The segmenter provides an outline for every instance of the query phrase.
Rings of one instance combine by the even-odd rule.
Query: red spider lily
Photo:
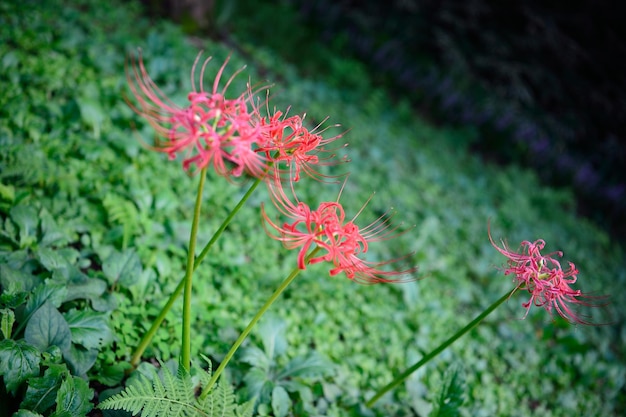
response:
[[[210,57],[203,62],[200,72],[200,83],[198,91],[194,78],[200,55],[198,55],[191,70],[192,91],[188,95],[189,104],[185,107],[181,107],[172,102],[156,85],[149,76],[140,54],[137,62],[131,57],[131,71],[127,71],[127,78],[132,92],[138,103],[138,107],[129,102],[130,107],[149,122],[163,140],[158,140],[151,149],[169,154],[170,159],[174,159],[180,154],[184,156],[183,167],[186,171],[199,170],[211,164],[218,174],[226,177],[239,176],[245,171],[254,176],[262,176],[267,168],[264,158],[254,151],[260,138],[261,128],[252,124],[252,114],[257,112],[254,106],[254,94],[249,86],[246,92],[233,99],[226,99],[226,91],[235,77],[242,69],[235,72],[228,80],[223,88],[219,89],[220,81],[229,59],[227,58],[217,73],[211,91],[205,91],[202,81]]]
[[[318,131],[325,120],[312,130],[308,130],[303,124],[305,116],[294,116],[288,117],[280,111],[275,111],[272,116],[260,117],[257,112],[258,124],[262,130],[262,140],[256,152],[263,153],[266,159],[274,163],[275,176],[283,177],[288,176],[286,180],[299,181],[302,170],[310,177],[320,180],[331,178],[319,172],[317,167],[335,165],[342,162],[347,162],[346,156],[339,160],[335,159],[338,148],[327,148],[327,145],[341,138],[342,134],[329,138],[324,138],[322,135],[326,129]]]
[[[323,250],[322,255],[309,259],[308,263],[331,262],[334,266],[330,271],[331,276],[344,272],[349,279],[362,283],[371,284],[385,282],[398,282],[407,280],[398,277],[407,276],[416,271],[416,267],[397,271],[382,269],[384,265],[391,265],[408,258],[410,254],[386,262],[371,262],[361,259],[362,255],[368,252],[370,243],[387,240],[399,235],[397,228],[390,225],[390,220],[385,214],[362,229],[354,223],[365,206],[351,220],[347,220],[342,205],[338,202],[322,202],[315,211],[304,203],[298,200],[292,186],[293,202],[288,198],[278,180],[268,184],[272,201],[279,211],[290,220],[280,225],[271,220],[262,206],[262,214],[266,225],[277,231],[277,235],[266,229],[269,235],[282,242],[289,249],[301,248],[298,255],[298,268],[305,269],[307,260],[306,256],[313,244]]]
[[[570,305],[575,304],[590,307],[597,307],[599,304],[589,301],[593,298],[604,298],[602,297],[592,297],[584,294],[579,290],[572,289],[570,285],[576,283],[578,271],[573,263],[569,262],[567,270],[563,270],[560,263],[553,256],[562,257],[562,252],[558,251],[542,256],[541,251],[545,246],[545,241],[540,239],[533,242],[527,241],[522,241],[520,253],[511,251],[503,241],[502,248],[496,245],[489,232],[489,238],[494,248],[509,259],[508,268],[503,271],[505,275],[513,274],[517,283],[517,288],[528,291],[531,296],[528,302],[522,304],[526,309],[525,318],[533,305],[544,308],[552,315],[553,309],[562,317],[571,323],[588,324],[593,324],[572,310]]]

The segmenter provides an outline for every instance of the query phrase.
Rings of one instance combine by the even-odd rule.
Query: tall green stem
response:
[[[495,302],[473,320],[436,348],[425,356],[419,361],[399,375],[391,382],[376,393],[370,400],[366,402],[366,406],[370,407],[386,393],[396,387],[405,380],[408,376],[427,363],[465,334],[474,328],[479,324],[492,312],[512,295],[517,289],[517,287],[507,293]]]
[[[188,249],[186,272],[184,280],[183,314],[181,360],[182,366],[188,371],[190,370],[191,356],[191,308],[192,286],[192,278],[195,267],[195,252],[201,207],[204,184],[206,179],[206,167],[201,171],[194,211]]]
[[[176,300],[182,292],[186,281],[182,279],[162,309],[157,317],[153,322],[149,330],[144,334],[132,357],[130,362],[133,367],[137,366],[143,354],[151,342],[164,319]],[[195,260],[193,270],[195,271],[215,243],[228,226],[236,214],[242,207],[263,180],[258,178],[250,187],[238,203],[231,211]]]
[[[217,380],[230,360],[256,324],[264,314],[301,271],[297,266],[275,291],[252,319],[246,328],[245,328],[226,355],[217,369],[213,374],[210,380],[204,388],[199,398],[202,399],[206,397]],[[317,247],[305,258],[305,264],[321,249]]]

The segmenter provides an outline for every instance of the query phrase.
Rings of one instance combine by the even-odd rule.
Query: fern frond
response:
[[[189,375],[185,373],[175,377],[167,367],[162,367],[162,379],[154,372],[152,381],[142,375],[122,392],[107,399],[98,405],[100,409],[122,409],[135,415],[139,414],[143,417],[171,416],[176,417],[212,417],[199,407],[194,394],[194,388]]]
[[[113,194],[107,194],[102,201],[103,206],[106,210],[109,221],[113,224],[118,224],[122,226],[123,230],[123,242],[122,247],[127,248],[131,236],[137,232],[140,226],[139,219],[140,217],[137,208],[134,203],[120,196]]]
[[[237,404],[236,405],[234,392],[230,384],[221,381],[204,399],[199,401],[200,407],[208,413],[211,417],[236,417],[235,412]]]
[[[175,376],[166,366],[161,366],[161,378],[154,370],[152,381],[142,374],[123,391],[101,402],[98,407],[102,409],[121,409],[143,417],[251,417],[254,407],[254,401],[238,406],[233,389],[229,383],[220,382],[203,400],[198,400],[195,395],[196,389],[189,373],[181,366]],[[200,379],[204,385],[210,380],[210,372],[200,371]]]
[[[255,399],[253,399],[241,405],[237,405],[236,416],[239,417],[252,417],[253,415],[254,408],[255,404]]]

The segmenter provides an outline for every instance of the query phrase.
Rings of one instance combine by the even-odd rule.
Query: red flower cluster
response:
[[[275,172],[269,178],[274,178],[288,171],[294,181],[300,180],[300,170],[319,180],[325,176],[312,166],[337,164],[335,150],[325,148],[330,143],[338,139],[341,135],[326,139],[321,136],[321,132],[309,131],[303,125],[303,116],[284,117],[279,111],[270,117],[262,117],[255,101],[255,93],[248,84],[246,91],[233,99],[226,98],[226,91],[239,71],[229,78],[224,87],[220,91],[219,84],[228,60],[222,65],[217,74],[211,91],[205,91],[201,82],[199,92],[195,86],[194,78],[200,55],[198,55],[192,69],[191,75],[193,90],[188,96],[189,106],[181,107],[169,100],[148,75],[140,55],[137,65],[132,61],[132,72],[127,74],[131,90],[138,102],[138,106],[128,103],[136,112],[148,120],[162,139],[152,149],[168,154],[171,160],[183,154],[183,169],[196,171],[212,165],[217,173],[225,177],[238,177],[245,173],[258,178],[263,177],[271,167]],[[205,69],[211,58],[204,60],[200,73],[200,80],[204,77]],[[322,159],[319,154],[327,154]]]
[[[135,111],[149,121],[163,141],[158,141],[152,149],[169,154],[170,160],[183,155],[183,169],[194,172],[212,166],[218,174],[228,178],[246,173],[266,181],[273,202],[281,213],[292,221],[278,227],[262,209],[264,221],[279,234],[270,234],[290,249],[300,248],[297,267],[304,269],[307,263],[330,262],[334,265],[329,274],[334,275],[344,272],[349,279],[364,283],[399,281],[396,277],[410,275],[416,268],[390,272],[382,267],[405,258],[376,263],[367,261],[359,257],[368,252],[369,243],[388,239],[396,235],[396,228],[390,228],[389,221],[383,217],[361,229],[354,223],[356,216],[351,220],[346,219],[343,207],[337,202],[322,203],[314,211],[296,198],[292,183],[299,181],[302,172],[319,181],[331,177],[319,171],[322,167],[348,161],[336,158],[337,148],[328,148],[329,144],[339,139],[341,135],[327,139],[322,136],[321,124],[309,131],[304,125],[304,116],[288,116],[280,111],[274,111],[273,115],[262,116],[253,91],[249,85],[244,93],[233,99],[226,98],[226,91],[239,71],[229,78],[221,91],[218,85],[229,59],[219,69],[211,91],[205,91],[201,82],[197,90],[193,79],[200,56],[194,62],[191,74],[193,91],[188,95],[189,106],[179,107],[166,97],[149,76],[140,55],[137,63],[131,62],[132,69],[127,75],[131,90],[139,105],[130,104]],[[309,260],[306,255],[313,245],[325,252]],[[289,183],[295,203],[288,198],[283,190],[283,183]],[[203,62],[200,74],[202,80],[210,58]]]
[[[289,199],[282,188],[280,182],[274,182],[269,187],[272,201],[279,211],[290,220],[281,226],[272,221],[262,206],[262,214],[265,221],[270,227],[277,231],[278,235],[267,232],[276,239],[283,242],[288,249],[300,248],[298,259],[298,267],[304,270],[306,266],[306,256],[313,244],[324,251],[322,255],[309,259],[308,263],[313,264],[325,261],[330,262],[335,266],[330,271],[331,276],[344,272],[349,279],[362,283],[398,282],[403,280],[395,277],[407,276],[416,271],[415,267],[403,270],[384,270],[383,266],[396,263],[408,257],[409,255],[389,261],[381,262],[369,262],[359,257],[367,252],[370,243],[391,239],[399,234],[384,215],[362,229],[354,223],[360,213],[348,221],[342,206],[339,202],[323,202],[314,210],[304,203],[298,200],[291,188],[295,202]]]
[[[531,296],[528,302],[522,304],[526,309],[525,318],[532,305],[545,308],[551,315],[554,309],[562,317],[572,323],[587,324],[593,324],[572,310],[569,304],[576,304],[591,307],[595,307],[599,305],[590,301],[592,297],[585,295],[579,290],[574,290],[569,286],[576,282],[578,271],[573,263],[569,262],[568,269],[564,271],[559,263],[553,256],[563,257],[560,251],[544,255],[540,252],[545,246],[545,242],[541,239],[534,242],[525,241],[521,243],[521,253],[512,252],[503,241],[503,248],[496,245],[489,233],[489,238],[494,248],[509,259],[508,268],[504,270],[505,275],[513,274],[518,288],[529,292]]]

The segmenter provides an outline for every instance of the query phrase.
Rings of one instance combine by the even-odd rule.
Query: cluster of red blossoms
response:
[[[306,255],[313,244],[323,251],[322,255],[308,259],[308,263],[313,264],[325,261],[332,263],[334,267],[330,271],[331,276],[344,272],[349,279],[362,283],[398,282],[403,279],[397,277],[406,276],[415,271],[416,267],[405,270],[384,270],[383,266],[400,261],[408,256],[384,262],[369,262],[358,257],[368,251],[369,243],[390,239],[398,235],[396,228],[390,226],[390,219],[383,215],[362,229],[354,223],[362,210],[351,219],[347,219],[342,205],[338,202],[323,202],[314,210],[299,200],[291,188],[294,202],[287,196],[282,187],[270,182],[269,188],[272,201],[281,213],[292,221],[279,225],[273,222],[262,207],[262,215],[268,225],[279,233],[274,238],[283,242],[288,249],[300,248],[298,263],[299,269],[304,269],[307,261]]]
[[[171,160],[182,156],[184,170],[193,173],[212,167],[218,174],[227,178],[238,177],[245,173],[264,180],[268,187],[273,204],[292,222],[280,225],[271,220],[263,208],[262,212],[265,223],[278,232],[278,236],[270,234],[290,249],[300,248],[297,267],[304,269],[309,264],[325,261],[333,263],[330,276],[344,272],[349,279],[364,283],[399,281],[413,273],[416,267],[394,272],[384,267],[406,257],[375,263],[361,259],[371,242],[389,239],[398,235],[387,219],[382,218],[361,229],[354,223],[356,217],[347,221],[342,205],[338,201],[321,203],[315,211],[296,198],[293,184],[299,181],[302,173],[321,181],[330,177],[320,172],[321,167],[346,162],[345,158],[337,159],[337,148],[329,148],[330,144],[341,137],[324,138],[320,125],[309,131],[304,125],[304,117],[287,115],[279,110],[262,117],[261,108],[255,96],[265,87],[254,91],[248,83],[245,92],[234,98],[226,98],[226,91],[240,70],[230,77],[220,90],[219,83],[229,59],[219,68],[211,91],[205,91],[201,81],[198,90],[194,80],[200,54],[194,62],[191,74],[193,92],[188,95],[188,106],[181,107],[169,100],[148,75],[141,56],[137,62],[132,61],[127,76],[131,90],[138,104],[128,104],[151,124],[160,138],[151,149],[168,154]],[[309,259],[306,253],[315,246],[320,255]],[[200,81],[203,77],[209,58],[201,66]],[[295,203],[287,197],[284,188],[290,189]]]
[[[241,70],[235,72],[220,90],[219,84],[229,59],[225,61],[217,73],[211,91],[205,91],[202,80],[197,90],[195,83],[195,75],[200,56],[199,54],[192,67],[191,78],[193,91],[187,95],[189,103],[186,107],[180,107],[167,98],[148,75],[141,56],[137,63],[132,62],[132,70],[127,76],[131,90],[139,105],[128,104],[149,122],[159,137],[152,149],[167,154],[172,160],[182,155],[184,170],[193,173],[212,166],[218,174],[227,178],[238,177],[245,173],[254,177],[280,177],[289,172],[295,181],[299,180],[301,170],[318,179],[324,176],[313,167],[335,163],[335,149],[329,149],[325,146],[338,139],[341,135],[328,139],[322,137],[321,132],[309,131],[303,124],[304,117],[296,116],[287,117],[278,111],[272,116],[261,116],[259,105],[256,101],[256,95],[263,87],[254,92],[249,84],[246,91],[234,98],[226,98],[226,92],[235,77]],[[200,80],[204,78],[206,67],[212,58],[208,58],[203,63],[200,72]]]
[[[257,100],[257,94],[267,88],[262,87],[254,91],[248,83],[245,92],[233,98],[226,98],[226,91],[240,70],[235,72],[220,90],[220,83],[228,58],[219,69],[210,91],[205,90],[202,83],[196,89],[195,74],[201,55],[197,56],[191,72],[192,91],[188,96],[189,105],[181,107],[169,100],[148,75],[140,56],[127,74],[131,90],[138,103],[129,105],[153,126],[160,138],[151,148],[169,155],[170,159],[182,157],[184,171],[194,173],[212,166],[218,174],[230,179],[246,174],[263,179],[268,187],[273,204],[289,221],[280,224],[272,220],[262,208],[266,231],[290,249],[299,249],[298,267],[303,270],[307,265],[325,261],[332,263],[331,276],[344,272],[349,279],[364,283],[397,282],[410,277],[417,268],[394,270],[390,265],[406,259],[409,255],[384,262],[371,262],[363,259],[370,243],[390,239],[399,235],[385,214],[362,229],[354,223],[360,213],[348,220],[339,201],[321,203],[315,210],[297,199],[293,184],[299,181],[302,173],[321,181],[329,177],[320,172],[320,167],[347,161],[336,158],[337,148],[327,147],[342,136],[324,138],[319,126],[309,131],[304,125],[304,117],[287,115],[280,111],[269,112],[266,101],[262,107]],[[569,286],[576,282],[578,272],[571,262],[567,271],[563,271],[559,262],[552,257],[556,254],[540,255],[545,241],[523,242],[521,253],[498,247],[489,236],[494,247],[510,260],[505,274],[514,274],[518,289],[527,290],[531,295],[530,300],[522,305],[528,310],[532,305],[543,307],[552,314],[553,310],[572,323],[591,324],[574,312],[568,304],[593,306],[588,297]],[[210,58],[203,62],[199,76],[203,79]],[[261,107],[267,108],[267,116],[261,116]],[[290,198],[284,190],[289,189]]]
[[[545,255],[541,254],[546,242],[540,239],[534,242],[522,241],[520,253],[512,252],[503,241],[503,248],[496,245],[489,234],[489,239],[494,247],[508,259],[508,268],[504,270],[504,275],[513,275],[518,289],[525,290],[531,295],[529,301],[521,305],[527,309],[524,319],[532,306],[543,307],[552,315],[554,309],[562,317],[572,323],[585,324],[593,324],[588,320],[571,309],[570,304],[597,307],[597,303],[592,301],[592,297],[585,295],[579,290],[574,290],[570,286],[576,282],[578,271],[573,263],[569,262],[568,269],[563,271],[560,262],[553,256],[563,257],[563,253],[559,251]]]

